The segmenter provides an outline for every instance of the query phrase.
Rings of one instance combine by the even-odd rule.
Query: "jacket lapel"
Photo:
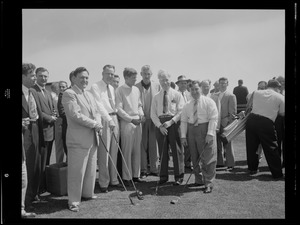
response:
[[[28,109],[29,110],[28,104],[25,97],[24,93],[22,91],[22,105],[24,109],[27,113],[29,113]]]

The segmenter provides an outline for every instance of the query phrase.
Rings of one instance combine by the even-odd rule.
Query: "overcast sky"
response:
[[[121,83],[124,83],[122,72],[125,67],[133,67],[139,72],[143,65],[150,65],[153,70],[153,79],[157,81],[157,73],[159,69],[164,69],[170,72],[175,83],[178,76],[184,74],[189,78],[198,80],[209,79],[213,82],[222,76],[229,78],[229,91],[233,89],[237,84],[238,79],[243,79],[250,92],[256,89],[258,82],[262,80],[267,81],[275,76],[285,76],[285,10],[223,10],[191,9],[22,9],[23,23],[23,62],[31,62],[38,67],[42,66],[48,69],[50,74],[49,82],[63,80],[69,81],[68,76],[71,71],[80,66],[86,67],[90,73],[89,86],[102,78],[101,72],[104,64],[113,64],[116,68],[116,74],[121,75]],[[142,78],[138,76],[138,81]]]

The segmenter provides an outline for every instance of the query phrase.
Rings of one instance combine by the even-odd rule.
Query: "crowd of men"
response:
[[[119,86],[120,77],[115,74],[115,66],[105,65],[102,71],[102,79],[91,85],[90,90],[86,90],[89,78],[89,71],[84,67],[78,67],[69,74],[70,86],[64,80],[51,85],[52,93],[45,89],[49,76],[49,71],[42,67],[37,68],[31,63],[22,63],[22,141],[23,145],[22,156],[22,217],[35,217],[34,213],[26,212],[25,207],[30,208],[32,202],[40,200],[40,195],[47,190],[45,179],[45,167],[49,165],[53,142],[55,139],[56,162],[63,162],[65,154],[68,168],[67,181],[68,209],[77,213],[82,199],[92,200],[98,198],[94,193],[97,169],[98,171],[98,181],[101,193],[108,193],[108,186],[115,187],[129,186],[134,182],[144,183],[147,176],[157,176],[159,180],[158,184],[169,182],[168,166],[171,155],[174,167],[174,185],[182,184],[185,171],[191,170],[195,176],[195,183],[191,186],[204,186],[204,193],[212,193],[217,168],[224,167],[229,171],[234,170],[235,164],[234,148],[231,142],[223,143],[221,136],[224,128],[234,121],[241,113],[237,111],[238,105],[242,114],[251,98],[251,112],[246,127],[246,146],[249,175],[256,174],[263,150],[274,180],[283,177],[282,168],[284,164],[284,78],[280,77],[258,83],[258,90],[249,94],[241,79],[233,94],[227,90],[229,83],[227,77],[222,77],[215,82],[211,91],[211,81],[208,79],[200,81],[187,79],[185,75],[178,76],[176,83],[171,82],[171,76],[166,70],[159,70],[157,75],[159,83],[150,80],[153,74],[150,66],[146,65],[141,68],[141,81],[137,83],[138,72],[133,68],[125,68],[123,72],[125,84]],[[122,163],[120,176],[117,168],[120,157]]]

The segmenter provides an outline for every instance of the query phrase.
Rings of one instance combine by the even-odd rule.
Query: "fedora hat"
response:
[[[177,84],[182,81],[188,81],[188,80],[185,75],[180,75],[180,77],[179,75],[177,79],[179,79],[176,81],[176,85]]]

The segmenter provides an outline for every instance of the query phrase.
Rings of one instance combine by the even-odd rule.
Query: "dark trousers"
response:
[[[67,126],[67,122],[64,120],[67,120],[63,118],[62,125],[62,135],[63,145],[64,151],[67,157],[67,151],[68,153],[67,149],[66,140]]]
[[[45,141],[45,147],[42,147],[41,152],[41,174],[40,187],[40,191],[42,191],[46,190],[46,172],[45,174],[46,167],[50,162],[50,158],[52,150],[53,140],[51,141]]]
[[[183,160],[184,154],[181,143],[178,130],[179,128],[179,123],[175,123],[166,130],[168,130],[168,134],[166,136],[161,133],[159,129],[160,128],[156,128],[156,136],[159,150],[159,154],[161,163],[160,174],[160,179],[168,179],[168,169],[169,155],[168,156],[169,145],[172,152],[173,161],[174,169],[174,174],[175,180],[176,182],[179,178],[183,178],[184,174],[185,173],[180,173],[179,164],[179,160]],[[170,117],[162,118],[160,120],[161,124],[172,119],[171,115]]]
[[[275,126],[277,137],[278,147],[278,151],[281,158],[282,155],[282,164],[284,167],[285,161],[285,128],[284,117],[279,115],[278,115],[275,121]]]
[[[254,171],[258,169],[259,160],[256,152],[259,144],[261,144],[268,164],[270,170],[274,178],[280,177],[282,176],[281,161],[279,154],[278,149],[277,137],[273,121],[265,117],[254,114],[250,114],[248,120],[246,124],[246,141],[247,161],[249,170]]]
[[[26,165],[28,180],[28,182],[26,194],[26,204],[30,204],[38,193],[39,188],[39,184],[41,177],[41,157],[39,147],[39,138],[38,127],[36,123],[30,123],[28,127],[28,129],[24,130],[24,146],[26,158]]]

